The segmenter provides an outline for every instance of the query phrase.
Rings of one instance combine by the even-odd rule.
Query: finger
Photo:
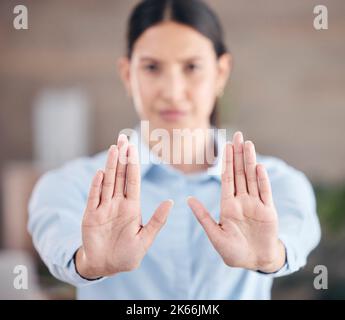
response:
[[[212,242],[216,237],[219,231],[219,226],[206,209],[202,204],[202,203],[195,198],[193,197],[188,197],[188,198],[187,202],[197,219],[204,229],[206,233],[211,241]]]
[[[245,144],[245,152],[244,150],[245,158],[245,168],[248,191],[250,195],[257,196],[259,195],[256,168],[256,156],[255,147],[252,141],[246,141]]]
[[[122,197],[124,196],[125,188],[126,170],[127,164],[127,159],[128,143],[127,136],[126,136],[122,134],[119,136],[118,143],[119,153],[117,167],[116,172],[115,183],[114,196],[117,197]]]
[[[140,170],[138,154],[136,147],[134,145],[130,145],[128,149],[128,155],[127,176],[127,184],[126,195],[128,199],[135,200],[139,200],[140,198]]]
[[[96,210],[99,205],[100,201],[100,195],[102,187],[102,183],[104,175],[102,170],[98,170],[93,178],[90,189],[87,201],[87,208],[86,210],[90,212]]]
[[[265,168],[262,164],[258,164],[257,166],[258,182],[260,195],[262,202],[266,205],[272,205],[273,203],[272,193],[271,190],[271,186],[267,172]]]
[[[174,203],[173,200],[167,200],[163,202],[162,202],[155,211],[148,223],[141,230],[146,249],[148,249],[151,245],[158,233],[166,222],[167,220],[168,215]]]
[[[102,189],[102,197],[101,195],[102,202],[105,202],[110,201],[113,195],[114,191],[115,177],[118,158],[118,151],[117,146],[113,145],[109,148],[107,161],[106,163],[105,174]]]
[[[245,174],[244,165],[243,136],[241,132],[236,132],[233,137],[234,149],[234,165],[235,181],[235,185],[236,195],[247,193],[247,190]]]
[[[227,199],[234,196],[234,187],[233,158],[233,146],[232,144],[228,142],[225,147],[224,154],[223,152],[222,171],[222,179],[221,198],[223,199]]]

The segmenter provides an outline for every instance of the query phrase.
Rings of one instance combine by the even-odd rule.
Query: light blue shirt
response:
[[[187,175],[166,164],[141,163],[141,189],[142,223],[146,224],[159,204],[166,199],[173,199],[175,203],[166,223],[151,246],[138,269],[130,272],[124,272],[94,281],[83,279],[76,273],[73,256],[82,243],[81,236],[81,223],[92,178],[97,169],[105,167],[107,152],[102,152],[91,157],[85,157],[74,160],[57,169],[45,173],[36,184],[29,203],[29,218],[28,229],[32,236],[35,247],[52,274],[57,278],[77,287],[77,298],[82,299],[269,299],[271,295],[271,288],[274,277],[286,275],[296,271],[305,265],[309,253],[319,243],[321,231],[316,211],[315,197],[311,184],[303,173],[293,168],[280,159],[257,154],[257,161],[265,165],[271,182],[274,202],[279,216],[279,237],[285,245],[287,260],[283,268],[275,273],[267,274],[227,266],[211,244],[205,232],[188,206],[186,200],[187,196],[192,195],[200,200],[218,222],[219,216],[221,185],[220,175],[221,169],[221,154],[227,138],[221,136],[216,141],[217,148],[221,151],[216,161],[209,171]],[[140,157],[155,158],[141,138],[130,141],[138,146]]]

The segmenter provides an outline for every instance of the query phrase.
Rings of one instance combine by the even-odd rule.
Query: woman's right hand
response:
[[[87,204],[82,223],[82,246],[77,250],[75,261],[78,272],[81,276],[90,279],[111,275],[121,272],[134,270],[140,266],[141,261],[148,250],[159,231],[165,223],[169,212],[173,204],[172,200],[163,201],[156,210],[148,223],[143,227],[140,206],[140,167],[138,153],[134,145],[129,145],[126,135],[119,135],[118,146],[114,145],[109,148],[105,171],[98,170],[93,179],[88,198]]]

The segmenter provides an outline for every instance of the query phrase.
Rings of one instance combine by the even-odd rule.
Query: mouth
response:
[[[165,110],[159,111],[159,116],[165,121],[171,122],[180,120],[184,117],[186,116],[187,112],[185,111],[173,109],[169,110]]]

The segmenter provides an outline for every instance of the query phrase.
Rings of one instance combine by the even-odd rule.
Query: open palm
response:
[[[198,220],[204,228],[211,242],[226,264],[233,267],[238,267],[266,272],[273,272],[279,269],[285,263],[285,251],[284,246],[278,238],[278,217],[273,201],[269,178],[263,165],[257,164],[254,144],[250,141],[243,142],[242,132],[235,132],[232,143],[227,143],[223,155],[222,178],[221,207],[219,224],[214,220],[200,201],[192,197],[188,198],[188,203]]]
[[[140,169],[137,148],[133,145],[128,145],[127,136],[120,135],[118,144],[110,147],[108,154],[105,171],[99,170],[94,177],[90,191],[87,204],[82,223],[82,246],[77,253],[77,268],[80,274],[88,278],[96,278],[102,276],[112,275],[119,272],[128,271],[138,268],[142,260],[158,233],[165,223],[169,212],[173,204],[171,200],[164,201],[160,204],[147,224],[143,227],[142,222],[140,199]]]

